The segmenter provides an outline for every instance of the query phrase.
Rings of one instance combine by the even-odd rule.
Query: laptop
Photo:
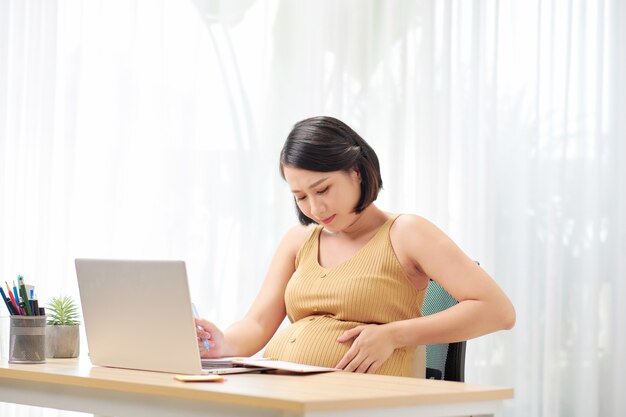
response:
[[[217,374],[251,372],[263,370],[265,368],[237,366],[232,364],[222,367],[208,365],[210,369],[203,369],[198,347],[191,300],[184,261],[88,259],[76,259],[75,264],[90,360],[94,365],[111,367],[184,374]]]

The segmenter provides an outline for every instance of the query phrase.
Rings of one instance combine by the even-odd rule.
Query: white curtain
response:
[[[289,128],[301,118],[325,113],[345,120],[373,145],[380,157],[385,187],[378,204],[388,211],[418,213],[434,221],[487,270],[511,296],[519,314],[515,329],[468,341],[466,381],[515,387],[515,399],[506,403],[506,416],[618,416],[626,404],[618,389],[626,369],[626,282],[626,224],[626,174],[624,170],[626,119],[626,5],[619,0],[455,1],[384,1],[144,0],[124,1],[0,0],[0,283],[23,273],[43,301],[63,292],[77,296],[73,262],[74,257],[183,259],[187,262],[193,296],[202,314],[225,326],[243,315],[255,296],[280,237],[296,221],[288,189],[278,175],[277,156]],[[0,404],[0,414],[42,415],[51,411]]]

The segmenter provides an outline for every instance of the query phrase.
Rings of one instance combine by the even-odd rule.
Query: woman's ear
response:
[[[361,183],[361,177],[360,172],[355,166],[350,172],[350,174],[352,178],[360,183]]]

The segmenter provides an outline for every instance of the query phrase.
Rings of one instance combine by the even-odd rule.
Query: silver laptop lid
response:
[[[90,359],[94,365],[176,373],[201,374],[201,365],[185,265],[183,261],[111,260],[97,259],[76,259],[75,263]]]

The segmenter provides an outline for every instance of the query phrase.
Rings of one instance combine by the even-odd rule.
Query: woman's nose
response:
[[[311,213],[312,213],[314,217],[321,218],[321,217],[326,211],[326,207],[322,200],[312,200],[311,203]]]

